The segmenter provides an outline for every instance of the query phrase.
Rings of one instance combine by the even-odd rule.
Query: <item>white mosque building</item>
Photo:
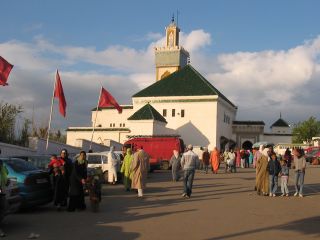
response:
[[[189,62],[189,52],[179,45],[179,34],[180,30],[173,19],[166,29],[166,47],[155,47],[156,82],[134,94],[132,98],[132,105],[122,105],[123,109],[121,114],[113,107],[106,107],[92,110],[92,125],[97,111],[98,111],[93,142],[105,144],[111,140],[122,144],[132,136],[161,136],[176,135],[181,137],[186,144],[192,144],[196,146],[207,146],[211,149],[216,146],[223,149],[225,144],[241,146],[259,141],[265,141],[274,140],[281,136],[281,142],[291,142],[291,135],[290,128],[286,122],[280,118],[280,123],[273,126],[276,130],[268,136],[264,134],[264,122],[236,121],[237,106],[233,103],[200,74]],[[87,127],[68,127],[67,132],[67,144],[76,146],[80,139],[90,140],[93,126]],[[278,133],[277,128],[281,125]]]

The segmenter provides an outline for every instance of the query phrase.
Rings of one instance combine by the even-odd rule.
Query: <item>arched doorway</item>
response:
[[[242,144],[242,148],[246,150],[248,150],[252,148],[253,143],[250,141],[246,141]]]
[[[225,149],[226,144],[230,141],[226,138],[227,137],[221,136],[220,139],[220,151],[224,151]]]

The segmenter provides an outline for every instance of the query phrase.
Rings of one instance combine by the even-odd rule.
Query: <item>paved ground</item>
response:
[[[5,239],[25,239],[32,233],[40,234],[39,239],[49,240],[64,239],[94,239],[98,240],[113,239],[199,239],[204,240],[229,239],[320,239],[320,167],[311,167],[306,170],[305,189],[306,197],[302,198],[294,197],[285,198],[279,197],[274,198],[257,196],[253,191],[254,181],[254,169],[241,169],[235,174],[228,174],[220,173],[216,175],[197,172],[194,184],[194,191],[191,199],[181,199],[182,182],[174,183],[170,182],[170,172],[156,172],[150,175],[148,187],[144,199],[138,199],[134,193],[124,192],[121,185],[111,186],[104,186],[104,196],[99,213],[93,213],[88,210],[84,212],[56,212],[52,206],[47,206],[31,211],[8,216],[3,222],[2,227],[8,235]]]

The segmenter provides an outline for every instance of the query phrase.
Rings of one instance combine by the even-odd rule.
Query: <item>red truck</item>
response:
[[[173,150],[177,150],[181,153],[184,149],[184,143],[182,139],[176,136],[171,137],[167,136],[163,137],[163,136],[146,136],[142,137],[135,137],[125,142],[124,145],[125,148],[132,148],[134,151],[141,146],[143,147],[144,151],[148,153],[150,157],[150,172],[157,169],[161,169],[168,170],[169,168],[169,162],[173,154]]]

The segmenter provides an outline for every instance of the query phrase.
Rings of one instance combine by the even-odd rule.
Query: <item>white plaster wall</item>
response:
[[[267,135],[263,135],[263,140],[261,141],[265,141],[270,142],[275,144],[282,143],[292,143],[292,136],[277,136]]]
[[[94,142],[100,144],[104,144],[105,139],[110,139],[121,143],[125,142],[127,139],[127,135],[131,134],[127,131],[98,131],[99,128],[96,129],[98,130],[94,132],[93,141]],[[80,147],[79,144],[78,139],[84,139],[89,141],[91,140],[92,132],[90,128],[70,128],[67,132],[67,144],[74,146]],[[76,129],[73,132],[72,129]],[[86,130],[90,129],[90,131]]]
[[[235,120],[236,116],[236,109],[222,99],[220,97],[217,103],[217,127],[216,142],[216,146],[219,150],[220,148],[220,138],[223,136],[229,139],[236,141],[236,138],[233,138],[234,135],[232,131],[232,122]],[[229,117],[229,121],[227,122],[224,121],[224,117],[225,115]]]
[[[98,111],[96,123],[96,126],[102,125],[100,127],[107,128],[111,127],[110,124],[115,124],[115,126],[111,128],[120,128],[120,124],[125,124],[125,128],[127,128],[128,121],[127,119],[134,113],[133,109],[123,109],[121,114],[115,109],[103,109],[100,111]],[[92,117],[92,122],[91,126],[93,126],[96,115],[96,111],[92,111],[91,113]]]
[[[125,123],[125,128],[129,128],[131,132],[125,131],[95,131],[93,142],[101,143],[103,139],[110,139],[122,143],[127,140],[127,135],[179,134],[186,144],[192,144],[196,146],[208,146],[210,150],[215,146],[220,146],[220,137],[224,136],[228,138],[232,138],[232,122],[235,118],[236,110],[223,101],[219,101],[219,110],[217,106],[218,96],[197,96],[175,97],[157,97],[133,98],[133,109],[124,109],[122,114],[118,114],[117,110],[113,109],[105,109],[98,112],[98,120],[96,125],[102,124],[102,128],[110,128],[110,123],[115,123],[114,128],[120,128],[120,123]],[[163,109],[167,109],[167,115],[166,117],[167,125],[150,120],[136,121],[128,121],[127,118],[137,111],[149,102],[162,116]],[[76,145],[76,140],[80,138],[90,140],[91,138],[91,131],[79,131],[70,131],[70,127],[67,136],[67,143],[71,145]],[[224,116],[224,112],[230,116],[230,125],[223,122]],[[185,110],[185,116],[181,118],[181,110]],[[92,111],[92,118],[94,119],[96,111]],[[175,109],[175,117],[172,116],[172,109]],[[219,117],[217,120],[217,113]],[[81,130],[81,128],[76,129]]]
[[[272,133],[276,133],[287,134],[291,134],[291,128],[287,127],[272,127],[271,130]]]
[[[154,131],[153,129],[153,134],[156,135],[178,135],[177,131],[173,129],[169,128],[166,127],[166,123],[161,122],[157,121],[155,121],[153,127]]]
[[[143,120],[133,121],[129,120],[130,128],[131,132],[130,135],[153,135],[153,129],[154,121],[152,120]]]
[[[77,139],[78,147],[87,152],[88,151],[90,150],[90,144],[91,146],[91,150],[94,152],[98,152],[107,151],[111,148],[108,146],[106,146],[92,142],[92,145],[90,140],[82,139]]]
[[[212,149],[216,144],[216,134],[217,96],[190,96],[186,97],[159,97],[137,98],[133,98],[134,108],[135,111],[149,102],[161,115],[163,113],[163,109],[167,109],[167,116],[165,117],[168,123],[166,127],[176,130],[178,134],[180,134],[185,143],[200,146],[210,146]],[[197,99],[209,99],[212,101],[202,102],[192,102]],[[172,118],[172,109],[176,109],[176,115]],[[185,116],[181,118],[181,110],[185,109]]]

